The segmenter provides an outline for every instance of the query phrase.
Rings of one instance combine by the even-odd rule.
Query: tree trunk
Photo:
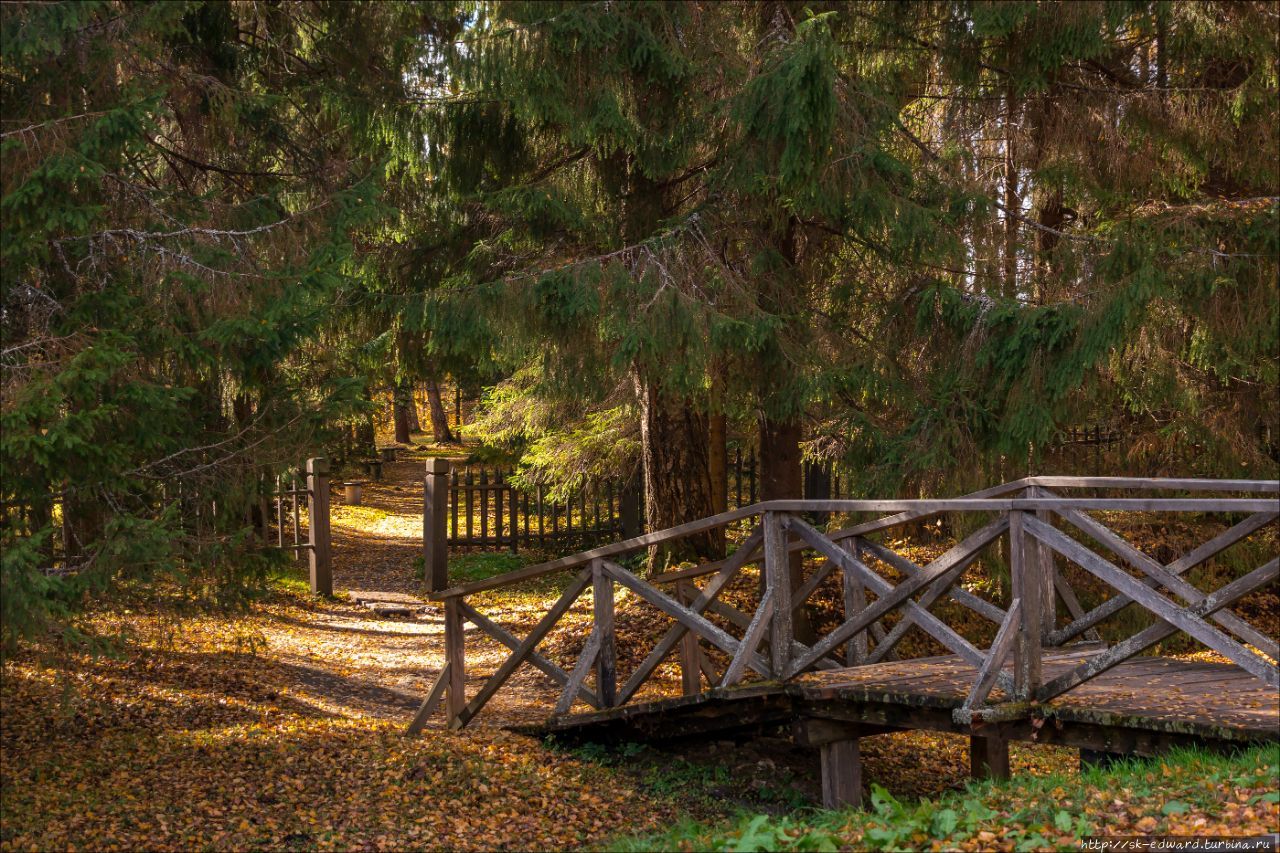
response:
[[[375,455],[376,447],[376,431],[371,404],[370,407],[357,424],[355,432],[356,453],[362,458]],[[367,386],[363,392],[363,398],[366,403],[372,404],[372,396]]]
[[[762,416],[759,423],[760,441],[761,501],[803,498],[803,487],[800,443],[802,436],[800,420],[778,421]],[[811,645],[817,638],[804,607],[799,607],[794,615],[793,628],[795,640]],[[798,589],[803,582],[803,565],[801,552],[790,554],[789,569],[792,591]]]
[[[409,395],[409,387],[407,381],[400,381],[393,390],[393,406],[394,438],[397,443],[406,444],[410,443],[410,433],[408,415],[408,407],[412,405],[411,399]]]
[[[1004,183],[1004,232],[1003,269],[1005,298],[1016,299],[1018,295],[1017,262],[1019,235],[1019,223],[1016,218],[1021,212],[1015,138],[1017,118],[1017,103],[1013,82],[1008,82],[1005,98],[1005,127],[1003,177]]]
[[[638,389],[642,413],[641,429],[646,522],[650,531],[656,531],[715,514],[711,483],[707,437],[708,431],[707,416],[684,399],[667,396],[653,386],[640,383]],[[706,561],[717,558],[719,537],[713,530],[663,546],[652,548],[649,555],[651,571],[659,571],[666,565],[684,560]]]
[[[417,405],[416,393],[411,383],[408,390],[407,407],[407,416],[410,435],[422,432]]]
[[[426,384],[426,390],[432,427],[433,440],[438,444],[447,443],[454,443],[456,440],[449,426],[447,414],[443,405],[439,383],[437,379],[429,379]]]
[[[713,413],[708,416],[708,462],[713,512],[717,514],[727,511],[728,505],[727,419],[723,413]],[[717,542],[716,557],[723,557],[725,553],[725,529],[721,528],[715,531]]]

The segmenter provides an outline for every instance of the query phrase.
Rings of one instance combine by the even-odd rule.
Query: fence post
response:
[[[604,570],[604,561],[596,557],[591,564],[593,579],[593,613],[595,630],[599,632],[601,640],[596,662],[597,689],[601,704],[605,709],[616,705],[616,659],[615,644],[613,579]]]
[[[1032,698],[1041,683],[1041,666],[1042,636],[1041,625],[1042,607],[1039,599],[1042,586],[1038,577],[1040,565],[1035,557],[1034,544],[1029,542],[1023,528],[1024,510],[1010,510],[1009,517],[1010,564],[1012,583],[1012,597],[1022,599],[1021,624],[1017,639],[1014,673],[1015,698],[1022,702]]]
[[[307,480],[310,587],[312,592],[328,596],[333,596],[331,555],[329,495],[329,466],[327,458],[319,457],[308,459],[306,464]]]
[[[783,679],[789,676],[790,650],[793,635],[792,626],[793,611],[790,578],[790,563],[787,545],[787,537],[783,527],[783,514],[773,511],[766,511],[763,518],[766,592],[773,591],[773,617],[770,630],[770,641],[772,672],[774,678]]]
[[[449,479],[450,463],[444,458],[428,458],[425,463],[423,533],[424,578],[429,591],[436,592],[448,588],[448,562],[447,517],[449,509]]]

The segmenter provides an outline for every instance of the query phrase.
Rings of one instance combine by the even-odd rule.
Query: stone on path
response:
[[[355,602],[384,617],[408,617],[423,609],[426,604],[420,598],[403,593],[362,590],[350,590],[349,594]]]

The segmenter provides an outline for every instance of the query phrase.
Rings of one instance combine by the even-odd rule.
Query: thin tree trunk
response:
[[[1017,112],[1014,88],[1011,81],[1007,86],[1005,98],[1004,183],[1004,286],[1006,298],[1013,299],[1018,296],[1017,263],[1018,235],[1018,221],[1015,217],[1020,214],[1019,180],[1017,168],[1015,139]]]
[[[421,433],[422,431],[418,410],[416,394],[414,387],[410,383],[407,402],[407,415],[410,434]]]
[[[439,382],[435,379],[429,379],[426,384],[426,391],[432,427],[433,440],[438,444],[445,443],[453,443],[457,440],[449,426],[447,414],[443,404]]]
[[[410,433],[408,415],[408,408],[412,401],[408,399],[409,389],[407,381],[402,380],[393,390],[393,406],[394,438],[397,443],[406,444],[410,443]]]

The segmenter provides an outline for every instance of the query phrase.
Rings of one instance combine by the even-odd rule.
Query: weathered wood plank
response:
[[[942,629],[938,633],[948,637],[949,646],[956,645],[952,650],[974,659],[974,665],[979,666],[982,655],[964,639],[921,608],[912,608],[914,601],[909,603],[910,596],[942,576],[958,562],[990,542],[1002,532],[1006,523],[1005,519],[997,519],[969,536],[927,566],[918,574],[894,587],[859,561],[840,549],[816,531],[800,522],[793,527],[805,540],[826,557],[839,563],[843,569],[852,570],[880,597],[856,616],[843,622],[796,661],[786,675],[802,671],[891,610],[901,605],[915,610],[920,624]]]
[[[730,687],[740,681],[745,672],[749,657],[755,653],[774,615],[774,593],[771,587],[766,593],[747,628],[738,650],[734,655],[719,685],[721,687]]]
[[[1206,623],[1198,614],[1178,606],[1087,548],[1059,531],[1032,518],[1023,520],[1028,532],[1142,606],[1164,621],[1183,631],[1229,659],[1273,688],[1280,688],[1280,676],[1275,665]]]
[[[1049,476],[1034,476],[1027,479],[1030,484],[1054,488],[1099,488],[1172,490],[1183,491],[1231,491],[1273,493],[1280,493],[1280,480],[1226,480],[1174,478],[1089,477]]]
[[[787,548],[785,525],[788,519],[776,512],[767,512],[763,519],[766,589],[772,592],[773,614],[770,624],[771,669],[782,676],[788,672],[790,662],[791,642],[793,638],[793,610],[790,571],[790,558]]]
[[[616,704],[616,665],[613,581],[604,568],[604,561],[597,557],[591,564],[593,583],[593,609],[594,625],[600,636],[599,649],[596,658],[597,693],[603,706],[610,707]]]
[[[465,649],[464,628],[459,601],[446,602],[444,618],[446,670],[449,674],[446,709],[447,723],[450,728],[459,728],[466,723],[462,718],[466,703],[465,690]]]
[[[651,604],[687,626],[691,630],[731,656],[736,653],[740,645],[738,641],[714,624],[645,582],[625,569],[605,560],[604,567],[606,572],[618,582]],[[749,666],[768,678],[769,670],[767,663],[757,655],[752,655],[748,662]]]
[[[580,654],[573,670],[560,695],[554,711],[557,715],[566,713],[572,706],[576,697],[584,690],[585,681],[588,674],[592,669],[597,659],[600,650],[601,640],[601,633],[594,625],[592,631]],[[596,708],[612,707],[601,704],[596,704]]]
[[[758,525],[689,606],[690,610],[696,613],[703,612],[759,548],[764,536]],[[618,704],[626,703],[649,677],[653,671],[667,656],[688,630],[684,624],[677,622],[662,638],[631,675],[619,691]]]
[[[1184,599],[1189,604],[1196,604],[1205,597],[1199,590],[1132,545],[1113,531],[1086,515],[1075,510],[1063,510],[1059,515],[1144,573],[1153,581]],[[1230,612],[1213,613],[1211,618],[1245,642],[1251,644],[1273,659],[1280,658],[1280,645]]]
[[[867,605],[864,585],[856,573],[842,569],[843,614],[846,620],[863,610]],[[851,666],[860,665],[866,661],[869,651],[867,632],[863,630],[849,640],[846,649],[846,662]],[[844,549],[861,562],[862,539],[856,537],[843,542]]]
[[[1125,640],[1090,658],[1080,665],[1044,684],[1035,696],[1039,702],[1048,701],[1089,680],[1098,676],[1176,632],[1178,628],[1167,622],[1158,622]],[[1276,580],[1280,573],[1280,557],[1206,596],[1186,611],[1193,617],[1205,616]]]
[[[1041,499],[992,499],[975,497],[979,494],[1001,494],[1017,490],[1030,481],[1025,479],[990,489],[966,498],[925,500],[782,500],[761,502],[706,518],[544,563],[523,568],[510,573],[432,593],[432,599],[439,600],[496,588],[582,565],[595,557],[608,558],[726,525],[766,511],[793,513],[814,512],[895,512],[898,516],[852,527],[835,534],[839,538],[866,533],[903,523],[908,520],[942,512],[961,511],[1056,510],[1062,508],[1145,511],[1192,512],[1274,512],[1274,500],[1245,498],[1126,499],[1063,498]],[[1245,491],[1275,492],[1274,481],[1220,481],[1224,483],[1243,482],[1263,484]],[[1179,488],[1175,485],[1152,485],[1151,488]],[[1163,481],[1167,483],[1191,483],[1195,481]],[[1045,478],[1045,486],[1057,479]],[[1231,490],[1224,485],[1215,490]]]
[[[1017,638],[1022,622],[1021,607],[1021,599],[1015,598],[1012,602],[983,663],[978,672],[978,677],[962,706],[964,710],[973,709],[985,702],[990,694]]]
[[[459,728],[466,725],[483,707],[528,655],[563,616],[592,581],[592,571],[588,568],[581,571],[557,601],[551,607],[517,649],[512,652],[499,668],[482,687],[480,691],[458,715]]]
[[[1009,511],[1009,546],[1012,595],[1022,601],[1020,627],[1017,636],[1014,669],[1014,698],[1020,701],[1032,696],[1041,684],[1042,644],[1040,586],[1035,575],[1039,565],[1027,553],[1028,536],[1023,532],[1027,522],[1035,520],[1020,511]]]
[[[699,692],[701,688],[700,665],[700,657],[697,637],[691,633],[685,631],[680,643],[680,667],[682,686],[682,692],[687,695]],[[689,606],[697,596],[691,595],[690,588],[691,584],[687,581],[678,581],[674,587],[680,602]]]
[[[858,738],[833,741],[820,746],[820,770],[824,809],[838,809],[848,807],[857,807],[861,805],[861,764]]]
[[[960,592],[972,599],[981,600],[962,590],[957,590],[955,586],[960,577],[977,558],[981,551],[975,551],[958,562],[925,590],[918,603],[918,607],[928,610],[943,594],[958,602],[964,597],[956,594]],[[877,646],[875,650],[868,658],[868,663],[875,663],[885,659],[911,628],[917,623],[915,610],[908,608],[902,619]],[[923,570],[919,567],[887,548],[878,545],[872,552],[910,577]],[[992,605],[987,605],[1003,619],[1004,613]],[[912,571],[907,571],[905,564],[911,565]]]
[[[1174,574],[1183,574],[1260,529],[1280,516],[1274,512],[1266,512],[1252,515],[1167,566],[1167,570]],[[1119,595],[1101,604],[1082,616],[1075,617],[1073,622],[1052,634],[1050,640],[1052,645],[1059,645],[1088,630],[1133,603],[1127,596]]]
[[[498,588],[584,565],[594,558],[607,558],[617,556],[719,527],[757,514],[759,510],[756,505],[733,510],[713,516],[596,548],[547,562],[526,567],[491,578],[460,585],[432,594],[432,600],[440,600]]]
[[[470,605],[463,602],[461,606],[464,617],[490,636],[513,651],[520,647],[520,639],[482,614]],[[529,662],[553,679],[559,686],[564,687],[569,679],[569,673],[535,650],[530,651],[528,655]],[[583,687],[580,691],[581,697],[591,706],[599,708],[601,704],[595,693],[588,688]]]
[[[425,726],[426,722],[433,713],[443,697],[449,683],[450,671],[450,664],[446,663],[444,667],[438,675],[430,691],[423,701],[406,730],[407,736],[415,736],[420,733]]]
[[[835,564],[828,560],[824,560],[796,591],[792,597],[792,604],[793,612],[803,606],[807,600],[817,588],[836,568]]]
[[[998,625],[1004,620],[1005,610],[961,588],[953,588],[948,591],[948,597]],[[923,570],[919,565],[879,543],[863,539],[863,546],[874,555],[909,577]],[[979,555],[975,553],[973,556],[974,560]]]
[[[998,737],[970,736],[970,776],[975,779],[985,779],[1006,780],[1010,778],[1009,746],[1008,741]]]

